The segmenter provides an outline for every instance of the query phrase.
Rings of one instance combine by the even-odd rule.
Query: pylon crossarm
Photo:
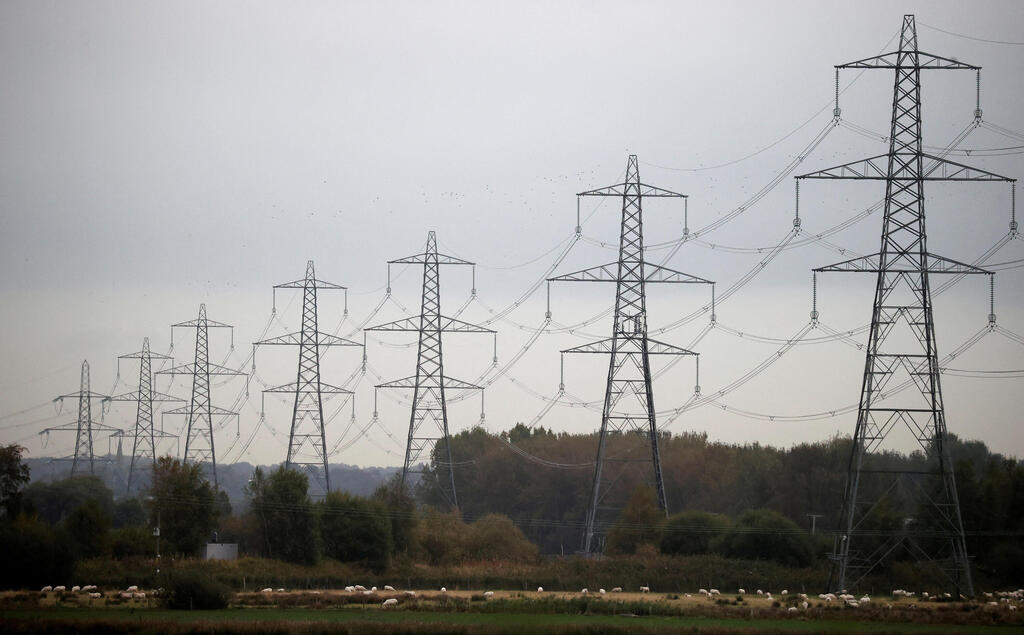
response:
[[[644,281],[647,283],[685,283],[708,284],[714,284],[714,282],[709,280],[650,263],[644,261]]]
[[[604,282],[618,282],[618,262],[596,266],[547,279],[547,281]]]
[[[192,375],[198,372],[204,371],[196,371],[196,363],[188,363],[168,369],[158,371],[154,374],[167,374],[171,375],[178,374]],[[233,376],[246,375],[246,373],[213,363],[208,363],[208,375],[229,375]]]
[[[362,343],[350,340],[329,334],[317,331],[315,334],[319,346],[349,346],[362,347]],[[255,342],[254,345],[302,345],[302,332],[295,332]]]
[[[294,382],[265,389],[263,393],[295,393],[299,388],[299,382]],[[352,391],[343,388],[320,382],[319,385],[319,392],[322,394],[353,394]],[[307,388],[304,384],[302,388]]]
[[[417,376],[408,377],[380,384],[375,385],[375,388],[388,388],[415,389],[417,386]],[[482,386],[445,376],[443,379],[444,390],[456,389],[483,390]]]
[[[429,256],[425,253],[422,253],[387,262],[390,264],[424,264],[435,261],[440,265],[474,265],[475,263],[462,259],[439,253]]]
[[[616,196],[621,197],[627,195],[627,186],[639,187],[639,197],[648,197],[688,198],[688,195],[679,193],[662,188],[642,183],[636,184],[630,184],[622,183],[614,185],[578,193],[577,196]],[[636,193],[630,193],[630,195],[636,195]]]
[[[133,391],[109,398],[112,401],[129,401],[136,402],[147,399],[154,402],[170,402],[172,401],[183,402],[187,400],[156,391],[152,391],[151,394],[142,394],[138,391]]]
[[[933,254],[926,254],[927,260],[927,268],[921,269],[917,254],[909,251],[905,253],[895,253],[889,254],[889,260],[884,268],[881,264],[881,258],[882,254],[878,253],[851,259],[830,265],[814,269],[815,272],[859,272],[916,273],[925,271],[936,274],[986,274],[991,275],[995,273],[969,264]]]
[[[80,424],[76,421],[47,428],[40,432],[41,435],[46,433],[58,431],[77,431]],[[92,421],[88,421],[93,432],[109,432],[120,433],[124,431],[120,428],[114,427],[100,422]]]
[[[172,328],[177,327],[189,327],[194,328],[202,326],[210,328],[233,328],[233,326],[228,324],[215,321],[203,318],[202,320],[193,320],[172,324]]]
[[[571,353],[608,354],[613,352],[614,338],[607,338],[601,340],[563,350],[559,353]],[[648,338],[647,340],[648,346],[647,354],[651,355],[698,355],[699,353]]]
[[[99,399],[102,401],[110,401],[110,396],[98,394],[90,391],[83,392],[85,393],[77,392],[60,395],[54,398],[51,402],[57,402],[64,399],[71,398],[77,399],[81,396],[90,399]]]
[[[310,287],[318,289],[333,289],[342,290],[347,289],[347,287],[314,278],[308,281]],[[307,285],[307,279],[301,279],[295,281],[274,285],[273,289],[304,289]]]
[[[127,354],[119,356],[118,359],[141,359],[147,356],[151,359],[173,359],[172,356],[163,354],[145,351],[141,351],[135,353]]]
[[[899,63],[901,52],[892,52],[834,66],[838,69],[889,69],[922,70],[980,70],[981,67],[963,63],[957,60],[919,51],[916,54],[917,60],[916,64]]]
[[[796,179],[849,179],[854,180],[935,181],[973,181],[1016,182],[1013,178],[1007,177],[928,154],[912,152],[897,152],[872,157],[797,176]],[[917,157],[930,161],[922,170],[918,170]],[[890,158],[894,159],[894,168],[890,174],[889,168]]]
[[[411,318],[406,318],[372,327],[366,328],[365,331],[396,332],[419,332],[421,328],[419,315]],[[446,316],[440,316],[440,331],[447,332],[496,333],[496,331]]]
[[[184,406],[163,412],[164,415],[182,415],[207,414],[207,408],[197,409],[193,409],[191,405]],[[228,415],[238,416],[239,412],[230,411],[216,406],[210,405],[208,407],[208,414],[215,416],[230,416]]]

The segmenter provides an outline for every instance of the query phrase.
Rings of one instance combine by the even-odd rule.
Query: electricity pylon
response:
[[[189,402],[183,406],[163,413],[170,415],[186,415],[187,425],[184,461],[209,465],[214,487],[218,488],[213,422],[213,416],[238,416],[238,413],[211,405],[210,375],[238,376],[245,373],[209,362],[209,328],[233,328],[229,325],[207,319],[205,304],[200,304],[198,319],[172,324],[172,337],[174,328],[195,328],[196,338],[194,362],[158,372],[157,374],[182,375],[192,375],[192,390]]]
[[[110,397],[92,392],[90,388],[90,371],[88,361],[84,360],[81,367],[80,384],[80,391],[58,396],[53,401],[63,405],[63,399],[73,397],[78,399],[78,414],[77,421],[45,429],[40,434],[48,435],[52,432],[76,431],[75,449],[72,458],[71,476],[74,477],[84,470],[90,475],[95,474],[94,437],[93,432],[108,432],[112,434],[119,433],[120,429],[92,420],[92,400],[100,400],[101,408],[110,401]]]
[[[153,412],[153,402],[185,401],[181,399],[153,390],[152,359],[169,360],[170,356],[151,352],[149,338],[145,337],[141,351],[119,356],[118,361],[125,359],[139,359],[140,366],[138,390],[111,397],[111,401],[131,401],[137,403],[137,413],[133,436],[132,455],[126,485],[126,494],[130,494],[137,461],[147,459],[154,465],[156,461],[156,439],[174,438],[178,436],[154,429]]]
[[[438,480],[438,486],[453,508],[458,508],[445,393],[449,390],[483,390],[481,386],[452,378],[444,374],[442,348],[442,332],[492,333],[496,331],[442,315],[440,307],[440,265],[474,265],[474,263],[438,253],[434,231],[429,231],[425,252],[391,261],[387,264],[423,264],[423,274],[421,311],[420,315],[368,328],[367,331],[410,331],[419,333],[416,375],[380,384],[374,388],[392,388],[413,389],[413,395],[408,438],[402,475],[403,488],[409,474],[423,474],[428,473],[422,462],[433,460],[437,468],[435,475],[445,466],[448,472],[447,483]],[[439,441],[443,443],[446,461],[436,455],[435,449]]]
[[[609,369],[595,467],[582,544],[583,553],[590,554],[599,551],[593,541],[595,532],[603,532],[604,527],[598,527],[598,510],[603,499],[610,491],[616,479],[602,487],[603,469],[605,461],[651,462],[659,508],[667,515],[668,508],[661,468],[650,364],[650,355],[698,355],[692,351],[648,338],[645,286],[649,283],[696,283],[713,284],[711,281],[644,261],[642,199],[653,197],[678,198],[686,199],[686,195],[641,183],[636,155],[629,155],[625,181],[620,184],[583,192],[576,196],[609,196],[622,198],[622,212],[619,255],[618,261],[551,278],[547,281],[616,282],[616,297],[612,337],[561,351],[565,353],[610,353]],[[642,459],[613,459],[605,456],[608,434],[624,432],[636,433],[650,444],[650,457]]]
[[[981,70],[977,66],[919,51],[914,15],[904,15],[898,51],[835,66],[839,69],[893,69],[895,78],[889,153],[795,177],[799,179],[833,179],[884,180],[886,187],[880,252],[819,268],[815,272],[873,272],[877,280],[858,415],[850,458],[830,583],[836,590],[856,587],[875,567],[901,552],[944,573],[956,593],[974,594],[948,439],[940,380],[930,284],[930,274],[988,274],[992,272],[930,253],[926,247],[924,181],[1012,181],[1014,180],[922,152],[920,70]],[[894,470],[881,451],[887,435],[906,424],[925,457],[914,470]],[[914,388],[900,393],[900,385]],[[894,523],[894,513],[902,514]]]
[[[322,382],[320,372],[320,348],[332,346],[361,346],[363,344],[318,331],[317,289],[347,290],[342,286],[320,280],[315,277],[314,264],[311,259],[307,265],[304,279],[273,286],[275,294],[277,289],[303,289],[302,325],[299,332],[267,339],[254,343],[254,347],[260,345],[299,345],[298,370],[296,382],[266,389],[265,393],[289,393],[295,396],[285,467],[289,469],[294,465],[303,467],[311,478],[310,484],[325,494],[331,490],[323,410],[322,395],[351,394],[351,391]]]

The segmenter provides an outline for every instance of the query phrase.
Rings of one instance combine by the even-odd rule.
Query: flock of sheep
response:
[[[1013,591],[987,592],[983,594],[986,606],[1003,607],[1010,611],[1017,611],[1017,605],[1024,601],[1024,588]],[[818,599],[828,605],[834,602],[853,608],[869,604],[873,600],[866,594],[859,598],[846,592],[838,594],[830,593],[817,594]],[[42,587],[41,594],[58,593],[87,594],[89,598],[97,599],[105,596],[95,585],[73,586],[69,589],[63,585]],[[143,600],[147,598],[147,593],[139,590],[138,586],[132,585],[123,590],[109,592],[113,596],[125,600]],[[808,596],[800,592],[796,596],[799,602],[786,608],[789,613],[810,608]],[[345,592],[372,595],[378,592],[378,587],[373,586],[369,589],[362,585],[351,585],[344,588]],[[921,592],[920,598],[925,601],[941,601],[953,599],[950,593],[931,595],[927,592]],[[914,599],[917,593],[896,588],[891,594],[894,599]],[[697,594],[712,600],[722,593],[716,588],[706,589],[700,588]],[[384,608],[398,606],[398,598],[392,597],[382,601]],[[771,593],[757,588],[756,595],[768,601],[774,600]],[[285,593],[285,588],[262,588],[261,593]],[[398,593],[392,585],[384,585],[380,592]],[[401,593],[408,598],[417,597],[417,591],[407,590]],[[639,593],[648,593],[652,590],[647,586],[640,586]],[[494,596],[494,591],[485,591],[483,595],[487,600]],[[623,593],[622,587],[612,587],[610,593]],[[789,595],[789,590],[783,589],[778,595],[783,598]],[[592,592],[587,588],[582,588],[578,594],[587,595]],[[602,596],[610,592],[601,588],[595,592]],[[738,588],[738,595],[743,596],[748,592],[743,588]],[[448,591],[444,586],[438,591],[445,595]],[[537,587],[536,593],[544,593],[544,587]],[[150,591],[150,595],[159,595],[160,590]],[[961,595],[959,600],[968,601],[968,597]],[[694,597],[689,593],[684,593],[685,598]],[[310,591],[319,595],[321,591]],[[886,604],[886,608],[891,608],[892,604]]]

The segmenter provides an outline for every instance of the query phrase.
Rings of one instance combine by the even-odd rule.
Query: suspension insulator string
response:
[[[559,393],[564,392],[565,388],[564,377],[564,353],[560,355],[560,372]]]
[[[348,306],[348,291],[347,287],[344,291],[344,306],[343,317],[347,317],[349,313]]]
[[[355,400],[356,398],[354,393],[351,397],[351,422],[355,422],[356,418],[355,409]]]
[[[1018,230],[1018,224],[1016,220],[1015,202],[1016,200],[1016,183],[1014,180],[1011,184],[1011,219],[1009,227],[1012,235],[1016,237]]]
[[[545,315],[545,319],[551,319],[552,315],[550,305],[550,280],[547,283],[547,307]]]
[[[714,282],[712,282],[712,292],[711,313],[710,320],[712,324],[716,323],[717,319],[715,307],[716,300],[715,299],[715,291],[716,287]]]
[[[480,395],[481,393],[481,402],[480,421],[484,421],[486,417],[485,412],[485,391],[481,390]]]
[[[688,225],[688,197],[683,199],[684,201],[684,229],[683,233],[684,237],[688,237],[690,232]]]
[[[980,68],[976,72],[976,108],[974,112],[974,115],[976,122],[980,122],[982,115],[982,110],[980,104]]]
[[[835,70],[835,105],[834,109],[833,114],[836,119],[840,118],[841,114],[841,110],[839,104],[839,96],[840,92],[839,83],[839,70],[838,66]]]
[[[471,268],[472,283],[471,290],[471,298],[475,298],[477,294],[475,283],[475,269],[476,265],[474,264]]]
[[[817,307],[817,272],[813,270],[812,275],[812,310],[810,313],[810,317],[813,324],[817,325],[819,314]]]
[[[989,274],[990,298],[990,311],[988,317],[988,322],[991,329],[996,326],[996,315],[994,311],[994,274]]]
[[[379,390],[375,387],[374,392],[374,400],[373,419],[378,419],[378,394]]]
[[[800,180],[796,178],[795,183],[795,216],[793,222],[793,226],[795,230],[799,231],[801,224],[799,203],[800,201]]]
[[[498,361],[497,350],[497,334],[495,331],[493,342],[493,365],[497,365]]]
[[[577,220],[575,230],[575,235],[580,237],[581,233],[580,201],[581,197],[577,194]]]
[[[387,277],[386,294],[389,295],[391,294],[391,263],[388,263],[387,268]]]
[[[700,357],[698,353],[695,357],[695,379],[694,396],[700,396],[701,392],[700,379],[700,365],[699,363]]]

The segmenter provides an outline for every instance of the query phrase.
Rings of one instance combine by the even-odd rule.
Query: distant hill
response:
[[[367,497],[380,485],[402,469],[398,467],[369,467],[365,468],[344,464],[331,464],[330,469],[332,488]],[[230,464],[218,464],[217,469],[219,485],[228,495],[233,507],[237,510],[246,507],[245,488],[256,466],[247,462]],[[124,497],[130,457],[122,457],[119,463],[115,454],[96,458],[94,465],[95,472],[112,490],[116,498]],[[31,482],[59,480],[70,476],[71,460],[44,458],[26,458],[25,463],[30,467]],[[137,470],[135,477],[141,490],[148,489],[150,476],[147,469]],[[264,471],[274,469],[278,465],[261,465]],[[138,491],[134,481],[132,491]]]

